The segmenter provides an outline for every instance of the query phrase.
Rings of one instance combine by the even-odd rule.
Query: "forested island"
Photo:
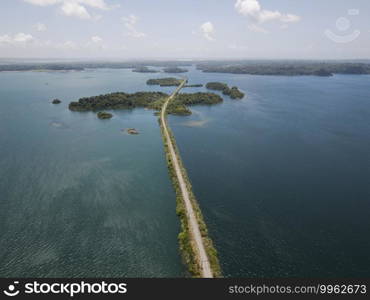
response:
[[[203,87],[203,84],[187,84],[183,86],[185,87],[183,88],[188,88],[199,87]]]
[[[96,96],[80,98],[77,102],[71,102],[69,105],[69,109],[73,111],[96,111],[106,109],[128,109],[138,107],[147,107],[158,100],[168,97],[168,95],[164,93],[160,92],[139,92],[131,94],[121,92],[117,92],[113,93]]]
[[[109,113],[105,112],[98,112],[97,115],[98,118],[101,119],[109,119],[113,117],[113,115]]]
[[[141,66],[139,67],[138,67],[132,70],[133,72],[142,73],[157,73],[160,72],[154,69],[151,69],[146,66]]]
[[[242,99],[245,95],[237,88],[239,87],[234,86],[230,88],[229,87],[227,84],[219,82],[210,82],[206,84],[206,88],[208,89],[222,91],[223,94],[229,96],[233,99]]]
[[[121,92],[112,93],[96,96],[80,98],[78,101],[69,103],[69,109],[72,111],[98,111],[110,109],[132,109],[138,107],[142,107],[159,111],[162,107],[164,102],[169,95],[161,92],[139,92],[131,94]],[[197,93],[189,94],[183,93],[185,94],[178,94],[168,106],[167,111],[169,114],[184,115],[190,115],[191,111],[186,107],[189,106],[202,104],[205,105],[211,105],[223,102],[222,97],[213,93]],[[106,115],[101,115],[104,119]]]
[[[52,102],[52,104],[60,104],[62,101],[58,99],[53,99]]]
[[[168,114],[182,115],[191,115],[192,113],[190,109],[186,106],[199,105],[212,105],[217,104],[223,102],[222,97],[213,93],[205,93],[200,92],[196,93],[181,93],[176,96],[174,100],[169,103],[167,110]]]
[[[210,82],[206,84],[206,88],[209,89],[221,91],[223,91],[229,88],[227,84],[219,82]]]
[[[126,132],[131,135],[138,135],[139,133],[139,131],[134,128],[130,128],[126,129]]]
[[[185,73],[189,71],[186,69],[181,68],[177,67],[166,67],[168,68],[164,68],[163,71],[163,72],[168,73]]]
[[[170,77],[168,78],[150,79],[146,82],[148,86],[149,85],[158,85],[163,87],[170,86],[179,86],[182,82],[182,80],[175,78]]]
[[[332,76],[335,74],[370,74],[370,63],[336,62],[327,62],[305,61],[255,61],[241,62],[243,61],[235,62],[226,61],[224,62],[213,62],[201,63],[197,65],[197,69],[209,73],[224,73],[239,74],[262,75],[272,75],[295,76],[308,75],[326,77]]]

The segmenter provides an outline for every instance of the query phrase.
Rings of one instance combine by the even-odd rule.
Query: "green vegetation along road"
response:
[[[183,88],[187,81],[184,79],[174,92],[163,104],[160,116],[160,120],[163,130],[165,142],[167,143],[168,149],[180,188],[188,220],[188,224],[193,246],[194,246],[197,256],[197,260],[199,264],[201,277],[206,278],[213,278],[213,274],[211,266],[202,237],[202,236],[197,219],[193,205],[189,195],[189,191],[180,166],[179,158],[175,150],[175,147],[172,141],[169,131],[166,118],[166,112],[169,102],[174,99],[178,92]]]

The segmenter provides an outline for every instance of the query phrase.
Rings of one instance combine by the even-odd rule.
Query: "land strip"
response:
[[[163,104],[160,116],[160,122],[171,176],[174,183],[179,201],[178,206],[178,214],[180,215],[182,226],[182,231],[179,236],[180,242],[180,247],[182,251],[193,252],[185,254],[187,264],[190,264],[189,268],[192,274],[204,278],[220,277],[221,273],[217,257],[217,253],[210,239],[198,205],[192,192],[190,183],[178,152],[174,138],[167,124],[167,108],[170,102],[175,98],[178,93],[188,81],[184,79],[174,92]]]

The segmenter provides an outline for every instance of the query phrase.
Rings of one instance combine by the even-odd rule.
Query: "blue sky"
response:
[[[45,58],[110,58],[114,59],[151,58],[226,58],[299,58],[328,59],[370,58],[370,1],[366,0],[306,0],[191,0],[185,1],[171,0],[1,0],[0,9],[0,57]]]

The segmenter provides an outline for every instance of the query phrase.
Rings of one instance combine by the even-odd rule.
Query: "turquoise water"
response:
[[[190,77],[194,82],[223,81],[239,87],[249,96],[241,101],[226,99],[223,104],[212,107],[194,107],[195,113],[185,122],[181,117],[171,117],[171,124],[184,161],[213,239],[217,247],[225,276],[248,277],[370,277],[370,271],[370,171],[370,76],[335,76],[330,78],[308,77],[287,77],[214,74],[206,74],[193,71]]]
[[[220,81],[239,86],[249,96],[241,101],[225,98],[224,103],[214,106],[196,106],[191,117],[170,117],[170,123],[211,234],[219,253],[224,275],[234,277],[357,277],[370,275],[370,240],[370,195],[369,191],[370,165],[370,76],[335,76],[331,78],[258,76],[202,73],[192,68],[188,75],[190,83],[205,83],[209,81]],[[114,118],[107,121],[98,120],[93,113],[69,112],[68,103],[80,97],[118,91],[160,90],[170,92],[174,88],[147,87],[144,81],[159,75],[134,73],[129,70],[100,70],[80,72],[0,72],[0,276],[179,277],[185,274],[178,250],[179,221],[175,213],[175,195],[168,177],[157,119],[152,112],[141,109],[113,112]],[[142,134],[136,136],[125,135],[121,130],[129,127],[137,128]],[[54,106],[48,102],[57,97],[64,102]],[[186,92],[205,90],[193,88]]]
[[[0,73],[0,268],[0,276],[11,276],[92,277],[96,276],[113,277],[172,277],[183,276],[184,271],[179,254],[177,240],[179,224],[175,211],[175,196],[167,171],[157,119],[151,111],[139,110],[114,112],[114,118],[108,121],[98,120],[94,113],[76,113],[68,111],[68,103],[78,97],[116,91],[135,91],[145,89],[146,76],[126,70],[99,70],[83,72],[52,73],[28,72]],[[142,134],[131,137],[120,130],[130,127],[137,128]],[[59,105],[53,105],[48,102],[56,96],[64,102]]]

